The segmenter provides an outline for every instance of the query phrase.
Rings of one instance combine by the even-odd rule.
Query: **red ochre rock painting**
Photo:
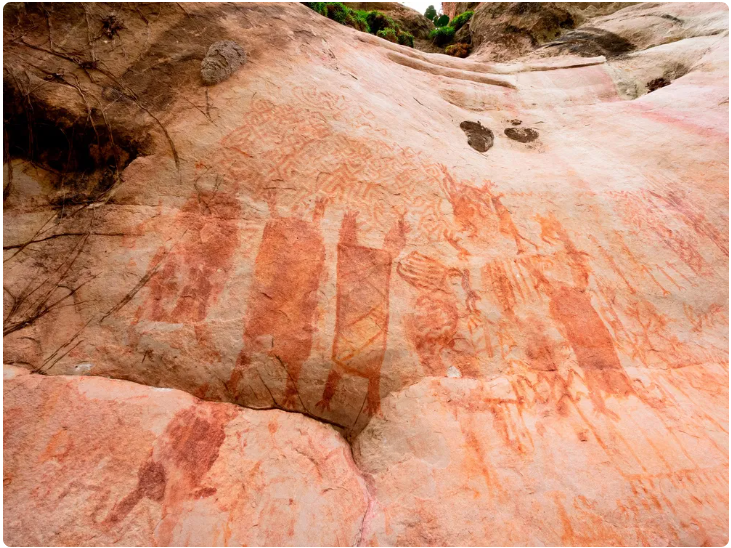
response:
[[[419,357],[425,376],[446,376],[450,365],[456,367],[460,375],[470,377],[480,376],[477,352],[474,342],[475,323],[482,330],[482,320],[475,304],[479,297],[472,289],[468,270],[448,269],[437,260],[413,251],[398,264],[397,271],[402,278],[417,290],[417,296],[414,302],[414,311],[406,316],[406,332]],[[451,357],[445,361],[445,351],[451,351]]]
[[[186,409],[176,414],[152,450],[153,455],[139,468],[137,485],[135,489],[115,505],[104,521],[111,526],[123,520],[144,497],[162,504],[171,509],[189,497],[212,496],[217,490],[211,487],[199,488],[200,483],[218,457],[219,449],[225,438],[225,423],[235,415],[233,409],[222,407],[209,408],[198,405]],[[159,526],[158,534],[162,544],[171,544],[171,529],[175,524],[176,512],[171,510],[169,520],[164,519]],[[173,477],[175,481],[173,485],[167,486],[167,477]]]
[[[266,223],[255,262],[254,278],[250,292],[246,323],[243,337],[244,345],[228,382],[228,388],[236,400],[243,395],[250,381],[242,382],[244,374],[252,367],[255,354],[265,355],[277,362],[286,378],[286,389],[282,402],[274,401],[276,405],[294,406],[298,401],[297,384],[302,366],[309,356],[311,351],[318,289],[322,276],[325,254],[323,240],[316,223],[293,218],[274,218]],[[322,211],[322,205],[316,212],[315,222]]]
[[[238,200],[234,195],[220,191],[200,191],[189,199],[174,220],[173,225],[182,235],[179,241],[173,242],[171,250],[164,246],[156,253],[151,262],[151,268],[157,269],[148,282],[149,294],[136,313],[136,320],[144,319],[172,323],[190,323],[201,322],[206,319],[209,306],[217,300],[228,278],[239,241],[237,227],[241,210]]]
[[[398,221],[385,236],[383,250],[358,245],[357,230],[357,215],[346,211],[342,222],[338,247],[336,322],[332,353],[332,365],[322,395],[317,407],[324,410],[328,409],[339,382],[344,374],[363,378],[368,381],[367,392],[361,408],[368,416],[376,413],[380,406],[379,384],[382,364],[386,350],[389,321],[389,296],[392,261],[405,244],[407,227],[402,220]]]
[[[506,63],[492,62],[507,46],[487,41],[466,60],[412,49],[343,26],[300,4],[124,4],[7,5],[4,221],[4,299],[7,333],[4,339],[4,540],[8,545],[237,546],[564,546],[571,545],[716,546],[728,543],[728,7],[721,3],[684,2],[594,6],[582,11],[576,31]],[[202,87],[199,80],[200,56],[224,37],[244,47],[248,61],[223,83]],[[483,4],[474,7],[468,29],[474,36],[496,8],[519,25],[541,16],[541,9]],[[496,136],[491,150],[479,155],[465,142],[460,122],[478,120]],[[541,140],[527,145],[504,137],[507,127],[539,130]]]
[[[369,498],[366,485],[353,463],[349,446],[335,430],[298,414],[246,409],[234,405],[199,401],[184,392],[152,388],[133,383],[102,378],[30,375],[17,368],[4,368],[4,494],[16,502],[4,509],[5,542],[10,545],[63,546],[107,545],[146,546],[269,545],[355,545]]]

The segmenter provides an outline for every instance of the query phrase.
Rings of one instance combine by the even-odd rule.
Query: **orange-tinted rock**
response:
[[[301,416],[275,411],[252,411],[226,404],[204,403],[182,392],[150,388],[126,382],[90,377],[49,377],[31,375],[18,368],[6,367],[4,385],[4,541],[9,545],[258,545],[353,545],[359,538],[360,527],[368,505],[368,493],[343,439],[332,428]]]
[[[609,415],[598,412],[587,393],[593,389],[576,375],[540,371],[490,382],[460,379],[427,379],[382,402],[383,416],[374,418],[357,440],[354,450],[358,464],[369,477],[376,503],[365,519],[363,540],[370,545],[698,545],[719,546],[728,542],[728,449],[726,441],[727,407],[724,400],[704,401],[704,391],[687,386],[688,373],[655,371],[636,384],[637,393],[626,397],[609,395],[605,401]],[[720,368],[710,368],[704,373],[721,381],[726,373]],[[675,422],[680,413],[687,414],[681,430]]]
[[[476,10],[517,42],[464,59],[426,54],[338,24],[299,4],[25,4],[6,5],[5,77],[9,143],[4,208],[4,363],[47,374],[21,382],[64,387],[65,395],[7,397],[6,462],[41,462],[5,495],[14,529],[37,543],[101,542],[106,526],[118,543],[354,543],[360,535],[336,528],[356,516],[365,521],[364,544],[723,544],[727,530],[728,488],[717,482],[728,467],[728,9],[724,4],[688,3],[616,5],[480,6]],[[342,491],[320,486],[321,447],[294,479],[284,453],[315,436],[303,414],[331,424],[360,450],[360,461],[378,489],[370,504],[341,502]],[[247,63],[213,87],[202,85],[199,65],[212,43],[232,39],[247,52]],[[524,27],[555,9],[582,16],[543,47],[506,27],[514,15]],[[303,511],[293,490],[332,517],[315,536],[289,518]],[[238,502],[253,500],[281,526],[266,525],[261,537]],[[231,428],[247,419],[257,442],[235,448]],[[70,375],[106,377],[187,392],[189,396]],[[104,385],[91,400],[74,388]],[[462,128],[480,129],[482,144]],[[11,441],[28,428],[28,442]]]

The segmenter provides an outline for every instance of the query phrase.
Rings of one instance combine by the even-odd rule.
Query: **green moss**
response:
[[[449,43],[453,39],[456,32],[455,28],[450,26],[446,26],[444,27],[440,27],[435,29],[430,32],[429,36],[433,43],[438,46],[443,46]]]
[[[391,28],[386,28],[378,31],[376,34],[379,37],[387,40],[394,43],[398,43],[398,39],[395,31]]]
[[[456,29],[454,30],[459,30],[463,25],[469,21],[472,16],[474,12],[472,11],[467,11],[455,17],[448,25],[452,27]]]

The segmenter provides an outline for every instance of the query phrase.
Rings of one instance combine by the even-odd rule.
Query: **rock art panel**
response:
[[[4,385],[4,541],[11,545],[85,545],[89,544],[162,545],[354,545],[369,502],[366,488],[353,463],[349,447],[334,429],[301,416],[275,411],[251,411],[228,404],[202,402],[183,392],[150,388],[127,382],[90,377],[45,377],[6,367]]]
[[[325,255],[323,240],[317,224],[324,211],[324,203],[319,203],[315,211],[313,222],[292,218],[274,217],[266,224],[255,262],[254,280],[250,291],[249,308],[243,337],[244,347],[228,380],[228,388],[237,401],[246,401],[248,391],[256,396],[252,384],[261,392],[263,388],[276,405],[291,407],[303,404],[299,399],[297,385],[303,363],[310,356],[318,289],[322,273]],[[256,360],[261,356],[275,361],[285,379],[286,388],[280,402],[275,397],[257,369]]]
[[[728,525],[728,7],[691,3],[569,7],[577,30],[538,50],[525,33],[517,44],[487,41],[466,60],[407,49],[330,21],[301,4],[79,5],[8,5],[5,76],[10,114],[4,192],[4,361],[46,376],[11,371],[6,381],[5,524],[7,544],[240,545],[710,545],[726,543]],[[203,86],[200,62],[212,44],[227,39],[246,47],[248,64],[219,85]],[[503,22],[519,28],[549,10],[483,4],[470,21],[472,36],[492,9],[491,32],[512,39]],[[343,444],[330,425],[354,443],[369,495]],[[83,376],[104,376],[187,392],[160,390]],[[669,83],[647,94],[647,83],[661,76]],[[578,58],[572,53],[622,55]]]
[[[426,379],[398,394],[391,395],[382,402],[382,416],[374,418],[357,439],[354,450],[358,464],[371,478],[376,501],[364,524],[365,543],[381,545],[583,545],[599,542],[608,545],[666,544],[723,545],[728,535],[728,453],[722,448],[712,446],[713,436],[726,433],[719,424],[704,434],[700,446],[694,438],[674,436],[671,416],[691,400],[677,400],[657,409],[636,396],[611,400],[607,406],[624,411],[621,419],[592,415],[586,408],[580,380],[575,378],[563,387],[564,395],[553,391],[542,373],[522,378],[504,377],[490,382],[462,379]],[[723,404],[705,410],[713,414],[726,414]],[[698,421],[693,432],[700,433],[703,427]]]
[[[461,271],[456,268],[449,269],[436,260],[414,251],[398,263],[397,271],[402,278],[418,291],[413,306],[414,312],[406,316],[406,332],[418,355],[426,376],[440,376],[455,375],[471,377],[480,377],[479,358],[474,336],[475,332],[485,336],[490,353],[489,336],[482,331],[482,318],[474,303],[480,298],[471,287],[469,271]]]
[[[347,211],[343,218],[338,245],[336,321],[332,353],[332,365],[320,400],[317,405],[320,409],[328,409],[340,379],[345,374],[363,378],[368,381],[367,391],[361,411],[369,415],[377,414],[380,404],[379,380],[388,337],[390,284],[392,260],[404,247],[407,227],[401,220],[386,234],[383,250],[358,245],[357,228],[357,215]]]
[[[151,263],[151,277],[148,283],[149,291],[144,303],[137,309],[135,319],[174,323],[197,323],[206,320],[208,307],[218,299],[233,265],[234,255],[239,243],[237,225],[241,210],[236,195],[215,191],[199,191],[186,202],[172,223],[181,234],[180,240],[173,243],[171,250],[164,246],[153,257]]]

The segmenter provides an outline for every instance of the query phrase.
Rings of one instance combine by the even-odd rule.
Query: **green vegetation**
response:
[[[398,26],[393,19],[378,11],[371,11],[367,13],[366,17],[371,33],[378,35],[378,32],[387,29],[393,29],[395,33]]]
[[[439,28],[440,27],[444,27],[448,25],[449,23],[449,16],[445,14],[436,18],[434,21],[435,26]]]
[[[472,11],[467,11],[455,17],[448,25],[456,29],[454,30],[459,30],[472,16],[474,12]]]
[[[432,22],[437,15],[437,14],[436,10],[433,5],[429,5],[424,14],[426,18],[430,20]]]
[[[397,35],[398,43],[402,45],[414,48],[414,36],[408,32],[402,31]]]
[[[456,32],[455,28],[450,26],[445,26],[443,27],[439,27],[435,29],[430,32],[429,36],[433,43],[438,46],[443,46],[447,44],[452,41]]]
[[[414,36],[402,29],[393,19],[378,11],[353,10],[340,2],[304,2],[305,5],[320,14],[339,23],[356,29],[360,31],[374,34],[391,42],[413,47]]]
[[[396,35],[396,31],[392,29],[382,29],[384,30],[379,30],[376,34],[378,37],[393,43],[396,44],[398,43],[398,38]]]
[[[305,2],[303,4],[319,14],[327,17],[327,3],[323,2]]]
[[[387,40],[394,43],[398,43],[398,39],[396,33],[393,28],[386,28],[378,31],[376,34],[379,37]]]

